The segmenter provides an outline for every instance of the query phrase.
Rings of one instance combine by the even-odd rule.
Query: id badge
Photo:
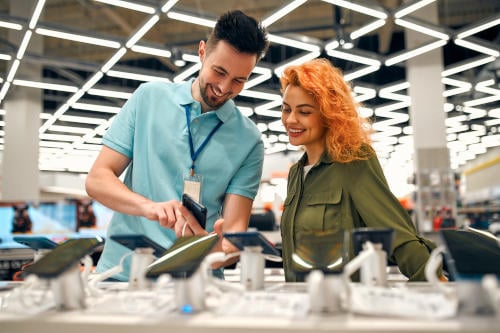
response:
[[[194,175],[189,174],[184,176],[183,181],[184,179],[184,188],[183,193],[185,193],[189,195],[198,202],[201,202],[201,194],[202,176],[198,174],[194,174]]]

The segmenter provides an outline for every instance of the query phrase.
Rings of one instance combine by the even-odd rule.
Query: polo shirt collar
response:
[[[179,104],[183,106],[185,105],[189,105],[193,103],[200,103],[193,99],[191,92],[191,87],[195,79],[191,77],[191,79],[183,83],[180,90],[178,98]],[[227,122],[230,118],[234,116],[234,112],[236,111],[236,106],[233,100],[231,99],[224,104],[216,110],[214,111],[218,118],[223,122]]]

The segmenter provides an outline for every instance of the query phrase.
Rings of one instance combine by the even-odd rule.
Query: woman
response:
[[[288,189],[281,221],[282,248],[286,282],[302,281],[305,275],[297,274],[297,252],[305,252],[308,257],[323,261],[327,255],[342,252],[335,239],[341,241],[344,233],[355,228],[369,227],[374,228],[390,228],[394,230],[392,250],[388,255],[389,260],[397,264],[401,272],[411,280],[425,280],[424,270],[430,251],[436,246],[431,242],[418,236],[410,217],[390,190],[376,155],[370,144],[370,127],[368,122],[357,114],[357,107],[350,88],[343,79],[342,73],[326,59],[315,59],[301,65],[288,67],[281,78],[281,89],[283,96],[282,121],[288,135],[290,144],[304,147],[305,152],[299,161],[291,167],[288,178]],[[349,248],[349,260],[354,256],[352,243]],[[314,241],[320,235],[332,237]],[[324,239],[331,239],[326,246]]]

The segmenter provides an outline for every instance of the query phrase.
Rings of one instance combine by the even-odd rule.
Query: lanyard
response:
[[[209,140],[217,130],[221,127],[222,123],[222,122],[219,118],[219,120],[218,124],[214,127],[205,139],[201,144],[196,151],[194,150],[193,141],[190,129],[190,116],[191,106],[189,105],[184,105],[184,106],[186,113],[187,126],[189,139],[190,151],[192,162],[190,173],[192,177],[194,174],[195,165],[195,161],[202,149],[205,147]]]

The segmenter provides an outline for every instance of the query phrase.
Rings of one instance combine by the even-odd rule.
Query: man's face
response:
[[[195,91],[194,95],[200,99],[204,111],[216,109],[232,98],[238,95],[242,90],[256,64],[257,59],[256,55],[239,52],[231,46],[226,41],[220,41],[215,48],[207,52],[207,48],[206,43],[202,41],[199,48],[199,54],[202,65],[198,78],[199,92]]]

